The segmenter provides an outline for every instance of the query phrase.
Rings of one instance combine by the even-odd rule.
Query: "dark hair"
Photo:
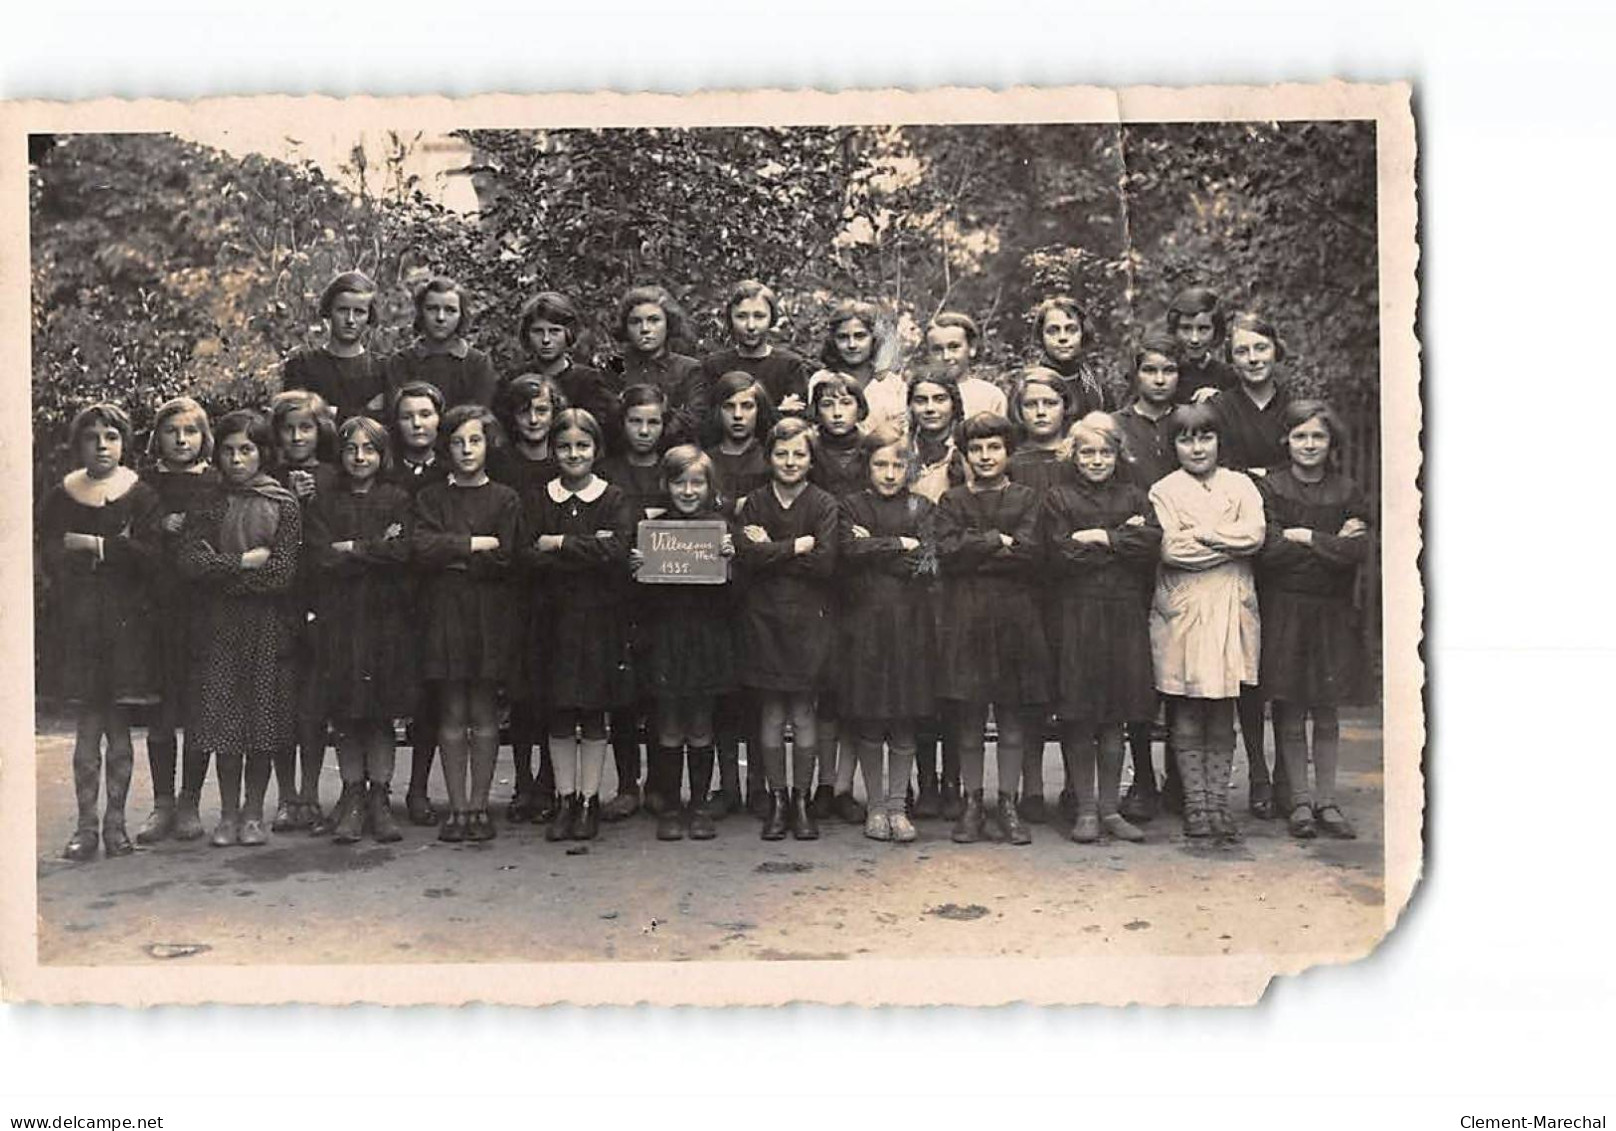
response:
[[[1013,452],[1016,447],[1017,428],[1006,417],[990,412],[980,412],[973,415],[962,424],[960,431],[960,445],[967,448],[971,441],[993,438],[999,438],[1004,442],[1007,452]]]
[[[968,347],[976,348],[981,338],[980,328],[973,318],[961,312],[945,311],[937,314],[930,322],[926,330],[936,329],[959,328],[964,330]]]
[[[557,412],[569,406],[569,402],[559,382],[555,377],[534,373],[524,373],[512,379],[499,399],[503,423],[510,433],[516,434],[515,416],[526,409],[541,393],[548,391],[553,412]]]
[[[840,300],[832,309],[828,317],[825,343],[820,352],[820,360],[826,368],[836,370],[846,364],[836,346],[835,335],[838,328],[844,323],[856,320],[862,322],[872,335],[870,361],[872,365],[885,346],[886,339],[879,327],[879,312],[874,305],[862,300]]]
[[[127,412],[120,406],[112,402],[96,402],[87,405],[76,412],[69,426],[69,448],[76,454],[84,432],[96,423],[110,426],[118,432],[121,440],[120,464],[132,454],[133,438],[132,422]]]
[[[743,370],[732,370],[721,375],[712,387],[708,425],[708,436],[715,443],[725,434],[722,411],[725,402],[732,397],[749,389],[755,390],[758,407],[758,416],[754,435],[759,438],[768,436],[779,417],[771,395],[763,382],[752,374]]]
[[[393,465],[390,437],[387,429],[379,422],[369,416],[357,415],[345,419],[337,430],[340,454],[341,446],[345,444],[352,433],[356,431],[362,432],[381,452],[381,471],[385,472],[391,469]]]
[[[922,383],[936,384],[948,393],[952,406],[952,424],[955,428],[961,423],[964,413],[962,396],[957,382],[944,367],[928,364],[916,366],[906,379],[905,404],[909,411],[910,435],[918,437],[919,429],[913,417],[912,401],[915,388]]]
[[[274,450],[273,429],[270,420],[265,414],[249,409],[242,409],[230,412],[221,417],[214,430],[216,442],[214,454],[216,463],[221,452],[223,441],[232,435],[243,434],[260,450],[260,471],[264,470],[265,464]]]
[[[1233,362],[1232,351],[1232,337],[1235,330],[1241,330],[1261,336],[1271,341],[1274,346],[1274,356],[1276,362],[1285,360],[1288,353],[1285,343],[1279,336],[1272,322],[1264,316],[1254,312],[1245,311],[1232,314],[1226,322],[1224,344],[1226,360]]]
[[[427,296],[433,294],[453,294],[457,297],[460,307],[460,314],[453,332],[454,335],[463,335],[468,328],[471,316],[469,298],[464,288],[453,279],[442,275],[436,275],[429,280],[414,293],[415,318],[412,325],[416,333],[424,333],[424,306]]]
[[[336,457],[336,431],[325,401],[318,393],[304,389],[291,389],[275,394],[270,401],[270,425],[278,446],[280,431],[287,417],[295,413],[306,413],[312,417],[316,427],[316,459],[328,462]]]
[[[581,431],[590,436],[595,444],[597,461],[605,456],[605,437],[601,424],[591,412],[582,408],[566,408],[557,413],[554,419],[551,430],[552,444],[565,430],[572,429]]]
[[[1338,459],[1342,445],[1347,441],[1348,431],[1345,424],[1329,403],[1321,399],[1303,398],[1292,401],[1286,405],[1282,413],[1283,434],[1288,437],[1289,433],[1297,427],[1315,417],[1321,420],[1330,436],[1328,459],[1332,464]]]
[[[856,380],[846,374],[832,373],[816,382],[810,398],[810,415],[816,418],[820,402],[827,390],[832,390],[838,393],[846,393],[856,401],[858,409],[857,421],[861,421],[867,418],[869,411],[868,403],[865,393]]]
[[[1166,327],[1170,334],[1176,332],[1181,317],[1209,313],[1213,316],[1214,340],[1223,337],[1224,323],[1217,294],[1209,288],[1202,286],[1190,286],[1177,292],[1170,301],[1166,314]]]
[[[328,282],[319,299],[318,314],[323,319],[330,319],[335,298],[340,294],[349,293],[369,296],[368,325],[373,327],[378,323],[379,315],[376,300],[377,286],[367,275],[358,271],[346,271],[335,276]]]
[[[659,285],[643,285],[631,288],[623,294],[618,304],[614,322],[614,332],[620,340],[627,340],[627,319],[632,309],[637,306],[649,304],[656,305],[662,309],[668,324],[666,343],[686,337],[687,315],[666,288]]]
[[[182,395],[163,402],[155,412],[151,432],[148,438],[147,453],[153,458],[160,458],[160,445],[158,437],[163,425],[170,419],[177,416],[195,415],[199,418],[203,444],[198,459],[203,462],[211,461],[214,445],[214,434],[206,412],[198,401],[191,397]]]
[[[1057,394],[1061,402],[1063,426],[1070,421],[1074,408],[1068,385],[1057,371],[1043,366],[1031,366],[1017,373],[1013,380],[1011,394],[1008,398],[1008,417],[1020,432],[1024,432],[1026,425],[1021,406],[1022,396],[1029,387],[1037,385],[1049,388]]]
[[[1168,433],[1175,441],[1181,434],[1204,430],[1214,431],[1221,441],[1224,437],[1225,427],[1221,414],[1209,401],[1178,406],[1172,413],[1169,419]]]
[[[568,349],[576,344],[581,316],[576,306],[567,295],[555,291],[543,291],[525,301],[520,309],[517,338],[524,349],[529,349],[529,335],[534,323],[541,320],[561,326],[565,330]]]
[[[485,406],[473,402],[452,406],[442,417],[439,430],[440,442],[444,442],[463,426],[473,420],[481,423],[489,452],[504,447],[505,438],[503,430],[493,412]]]
[[[780,309],[778,299],[772,288],[757,279],[743,279],[732,286],[726,297],[723,310],[727,330],[730,315],[736,305],[742,301],[749,299],[762,299],[768,306],[770,313],[770,329],[780,321]]]
[[[661,408],[666,416],[669,409],[669,400],[665,390],[657,385],[646,383],[636,383],[625,388],[618,397],[620,407],[619,420],[626,419],[627,410],[633,407],[654,404]]]
[[[396,426],[399,404],[406,398],[424,398],[430,399],[441,419],[446,410],[445,398],[436,385],[424,380],[412,380],[404,383],[390,396],[388,413],[390,425]]]
[[[1132,355],[1132,369],[1135,375],[1146,355],[1155,354],[1167,357],[1177,365],[1182,363],[1179,353],[1180,346],[1170,332],[1159,330],[1149,330],[1137,340]]]
[[[1083,340],[1083,345],[1088,345],[1091,334],[1091,322],[1087,313],[1074,297],[1067,294],[1057,294],[1044,298],[1033,310],[1033,333],[1041,351],[1044,326],[1049,314],[1057,310],[1064,312],[1078,321],[1080,334]]]

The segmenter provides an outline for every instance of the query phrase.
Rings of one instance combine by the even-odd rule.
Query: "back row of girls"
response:
[[[860,439],[872,400],[856,374],[814,374],[811,423],[791,417],[771,425],[775,400],[763,378],[738,368],[718,375],[706,419],[683,417],[711,446],[658,451],[681,419],[662,383],[642,381],[619,396],[617,483],[596,472],[608,438],[592,412],[574,409],[556,374],[524,374],[501,397],[513,446],[483,405],[449,405],[432,382],[401,377],[385,402],[394,434],[364,415],[342,421],[339,470],[317,458],[331,418],[317,394],[281,393],[269,417],[230,413],[211,435],[201,408],[183,398],[160,408],[152,440],[158,465],[148,486],[121,465],[129,421],[115,406],[94,406],[74,422],[72,443],[83,464],[47,502],[41,530],[69,612],[93,628],[63,665],[63,688],[83,706],[74,757],[81,818],[67,855],[94,856],[100,737],[107,736],[107,851],[128,849],[121,813],[129,775],[128,706],[161,698],[149,743],[157,805],[139,840],[198,836],[201,778],[216,759],[222,799],[213,844],[263,844],[263,804],[271,769],[281,770],[281,815],[315,824],[326,719],[336,720],[343,793],[326,826],[341,840],[398,838],[388,803],[394,716],[414,714],[416,755],[408,798],[412,818],[432,820],[424,792],[434,744],[441,748],[450,804],[440,837],[487,840],[499,687],[513,702],[513,740],[547,730],[557,804],[541,804],[551,839],[596,835],[607,720],[633,719],[640,696],[656,699],[653,776],[664,801],[658,835],[706,836],[739,797],[735,775],[719,774],[726,800],[710,804],[715,705],[739,684],[755,693],[766,837],[818,835],[810,795],[820,697],[835,691],[857,755],[834,775],[850,795],[854,761],[865,774],[869,835],[908,841],[911,736],[949,721],[942,786],[923,758],[916,814],[943,792],[959,839],[1030,840],[1019,809],[1043,798],[1027,768],[1049,706],[1059,712],[1077,839],[1140,834],[1117,810],[1121,726],[1155,715],[1153,687],[1182,699],[1222,702],[1256,679],[1255,608],[1239,568],[1272,529],[1236,479],[1214,482],[1204,432],[1228,461],[1242,411],[1259,421],[1276,399],[1259,395],[1279,348],[1271,327],[1250,320],[1227,340],[1253,411],[1218,406],[1169,417],[1179,344],[1158,339],[1136,354],[1137,398],[1116,417],[1065,422],[1085,383],[1057,370],[1025,372],[1007,403],[1014,422],[988,409],[965,418],[965,390],[947,353],[967,329],[943,325],[939,363],[904,381],[905,430],[877,427]],[[1267,541],[1286,659],[1268,682],[1285,690],[1274,710],[1289,761],[1311,710],[1320,798],[1292,793],[1291,831],[1350,832],[1333,801],[1333,709],[1352,685],[1351,570],[1363,547],[1363,518],[1346,485],[1316,473],[1340,429],[1319,406],[1283,433],[1292,475],[1275,474],[1272,506],[1287,525]],[[728,634],[723,591],[651,586],[629,600],[634,521],[651,512],[731,520],[742,632]],[[1233,833],[1213,762],[1225,746],[1222,708],[1172,711],[1188,832]],[[1127,483],[1136,493],[1159,466],[1165,441],[1211,503],[1178,515],[1164,477],[1145,508],[1110,498],[1082,528],[1063,529],[1085,500],[1066,497],[1112,481],[1130,430],[1140,435]],[[1208,591],[1178,575],[1228,576],[1219,607],[1241,648],[1217,658],[1180,633],[1182,593]],[[999,720],[999,799],[982,800],[982,722],[991,704]],[[1145,609],[1158,526],[1169,530],[1148,636],[1123,614]],[[1061,633],[1045,642],[1037,604],[1053,592],[1062,600]],[[334,286],[323,303],[338,342],[339,308],[366,296]],[[142,686],[142,647],[161,652],[164,687]],[[180,797],[174,800],[175,728],[186,725]],[[666,804],[677,785],[688,757],[692,805]],[[793,772],[787,777],[783,720],[794,726]],[[436,294],[429,285],[417,302],[427,328]],[[1078,581],[1054,584],[1043,563]]]

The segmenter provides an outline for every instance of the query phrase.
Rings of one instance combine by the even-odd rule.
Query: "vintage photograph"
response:
[[[985,94],[608,102],[250,100],[184,116],[158,105],[40,112],[25,119],[27,207],[3,299],[30,348],[32,464],[15,466],[19,518],[31,531],[33,638],[33,757],[6,764],[7,835],[32,897],[7,923],[8,991],[54,1000],[729,1001],[1253,1001],[1273,975],[1367,956],[1393,926],[1419,875],[1422,747],[1413,139],[1407,88],[1334,86],[1269,91]]]

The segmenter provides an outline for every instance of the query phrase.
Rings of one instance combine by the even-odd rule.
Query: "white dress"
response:
[[[1230,699],[1239,696],[1241,685],[1258,682],[1260,630],[1257,596],[1249,556],[1263,545],[1265,529],[1263,502],[1253,482],[1246,475],[1219,467],[1209,478],[1200,481],[1181,469],[1159,480],[1148,495],[1163,531],[1162,561],[1149,620],[1156,686],[1163,693],[1191,698]],[[1195,532],[1212,533],[1232,550],[1213,550],[1196,539]]]

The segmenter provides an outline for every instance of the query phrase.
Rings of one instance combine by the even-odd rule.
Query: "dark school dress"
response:
[[[936,623],[933,601],[937,570],[934,524],[935,507],[929,500],[905,490],[888,499],[868,489],[841,500],[838,541],[845,581],[841,652],[837,684],[842,712],[846,717],[883,720],[927,718],[935,712]],[[903,550],[899,538],[914,537],[921,545],[915,550]],[[854,537],[854,526],[868,530],[869,537]]]
[[[1309,706],[1357,704],[1365,701],[1366,666],[1363,643],[1353,596],[1356,572],[1370,552],[1370,535],[1342,539],[1335,534],[1350,517],[1369,521],[1369,510],[1354,484],[1338,472],[1330,471],[1320,483],[1304,483],[1287,467],[1255,481],[1264,502],[1267,535],[1256,561],[1262,637],[1259,681],[1269,698]],[[1303,526],[1313,531],[1311,545],[1284,540],[1283,529]]]
[[[1114,417],[1124,436],[1125,458],[1119,462],[1118,473],[1126,476],[1145,492],[1158,481],[1179,468],[1171,422],[1171,409],[1159,419],[1153,420],[1139,411],[1136,401],[1114,413]]]
[[[55,654],[54,671],[47,676],[47,685],[64,700],[93,706],[147,704],[159,699],[159,646],[155,580],[160,554],[156,521],[159,504],[158,492],[126,468],[113,473],[126,482],[117,497],[99,503],[85,489],[91,481],[82,470],[70,474],[46,495],[38,525],[43,563],[52,581],[48,646]],[[67,551],[62,538],[69,532],[101,537],[102,552]]]
[[[660,516],[668,507],[667,493],[664,488],[660,460],[648,466],[633,465],[625,456],[618,455],[602,460],[595,468],[597,475],[621,490],[627,498],[631,515],[636,523],[643,518]],[[717,484],[709,484],[710,490],[717,491]]]
[[[478,486],[458,486],[447,480],[426,486],[415,496],[411,550],[424,583],[419,590],[426,627],[418,646],[418,671],[424,680],[509,682],[520,673],[521,623],[512,620],[516,579],[514,568],[521,531],[521,503],[514,489],[491,481]],[[501,542],[498,550],[472,553],[469,542],[473,536],[494,536]]]
[[[403,487],[378,481],[361,494],[345,483],[318,497],[306,512],[305,555],[320,575],[316,601],[316,672],[328,713],[335,718],[390,719],[411,713],[418,689],[412,629],[416,622],[408,571],[413,499]],[[332,543],[354,541],[352,553],[333,552]]]
[[[828,669],[835,643],[836,627],[832,606],[832,579],[836,565],[838,505],[833,495],[809,483],[789,507],[782,505],[771,482],[748,494],[737,509],[732,529],[739,562],[748,578],[741,608],[741,685],[774,692],[815,692],[827,686],[832,674]],[[815,547],[804,555],[794,552],[796,538],[813,535]],[[751,524],[767,531],[768,541],[752,542],[743,532]]]
[[[178,556],[179,567],[200,592],[193,623],[200,646],[194,677],[187,743],[213,753],[283,750],[294,742],[295,702],[294,638],[302,610],[291,597],[302,549],[302,510],[288,492],[272,483],[255,487],[223,489],[187,517]],[[270,560],[259,570],[243,570],[239,564],[243,551],[267,544]]]
[[[176,560],[190,514],[204,507],[222,488],[215,468],[204,466],[196,472],[174,472],[159,468],[144,478],[157,492],[159,501],[156,516],[161,565],[157,572],[155,592],[157,605],[156,632],[164,713],[170,725],[183,726],[189,706],[192,664],[202,645],[195,635],[194,616],[196,591],[179,570]],[[164,521],[171,515],[180,516],[180,529],[171,532],[164,529]]]
[[[321,578],[314,561],[312,544],[305,536],[299,567],[288,598],[297,607],[293,662],[297,686],[297,711],[300,722],[311,725],[320,724],[325,718],[324,684],[318,677],[316,633],[318,591]],[[307,472],[314,477],[315,490],[312,496],[299,500],[306,529],[309,509],[322,497],[336,490],[340,472],[331,464],[320,463],[296,469],[283,465],[270,472],[274,479],[293,493],[292,474],[294,470]]]
[[[761,442],[754,441],[743,452],[736,454],[725,453],[717,444],[705,450],[713,462],[716,482],[714,486],[720,497],[725,513],[732,516],[743,499],[769,483],[770,479],[769,467]]]
[[[449,470],[448,460],[435,456],[429,462],[413,462],[396,455],[391,467],[382,473],[383,480],[403,487],[413,498],[426,486],[446,481]]]
[[[665,430],[665,440],[669,445],[681,443],[699,443],[700,430],[708,415],[708,390],[702,379],[702,364],[693,357],[668,351],[648,357],[629,350],[623,358],[621,375],[623,387],[638,384],[649,384],[661,389],[668,400],[669,416]]]
[[[303,348],[290,354],[283,364],[282,387],[287,390],[301,389],[315,393],[335,409],[335,419],[338,426],[349,417],[363,415],[380,421],[384,415],[386,387],[382,367],[368,351],[351,357],[340,357],[323,348]]]
[[[598,710],[621,706],[634,701],[636,689],[629,645],[624,589],[634,524],[625,493],[597,475],[579,493],[566,490],[559,477],[523,498],[525,520],[523,558],[535,581],[535,624],[539,635],[528,647],[543,654],[540,693],[550,708]],[[535,546],[543,535],[562,535],[561,548],[540,553]]]
[[[1057,578],[1056,631],[1051,642],[1055,660],[1054,706],[1063,719],[1099,726],[1153,718],[1157,703],[1146,605],[1153,590],[1162,534],[1145,491],[1118,473],[1103,483],[1082,482],[1052,490],[1044,501],[1043,531],[1050,568]],[[1105,529],[1110,545],[1076,543],[1070,537],[1073,531]]]
[[[755,377],[766,390],[777,409],[786,397],[795,396],[805,404],[807,397],[808,380],[818,367],[794,351],[778,346],[772,346],[769,353],[762,357],[744,357],[733,346],[708,356],[701,362],[704,387],[710,390],[724,374],[734,371],[743,371]],[[798,410],[796,415],[804,415],[803,410]]]
[[[644,693],[660,699],[686,697],[712,698],[735,689],[736,683],[736,643],[731,621],[732,610],[730,586],[707,584],[635,584],[640,593],[636,604],[639,620],[636,654]],[[672,513],[663,516],[663,521],[678,523],[724,519],[717,511],[706,511],[686,518]]]
[[[1208,387],[1221,392],[1234,389],[1239,383],[1238,376],[1228,364],[1209,354],[1204,361],[1197,363],[1182,359],[1178,360],[1179,377],[1174,396],[1176,404],[1187,404],[1192,402],[1195,393]]]
[[[813,442],[810,482],[821,487],[840,500],[865,489],[869,482],[864,455],[860,447],[861,434],[856,430],[848,436],[839,438],[826,434],[817,435]]]
[[[1117,403],[1114,382],[1100,367],[1081,357],[1074,363],[1062,365],[1042,356],[1037,364],[1053,369],[1060,374],[1070,407],[1067,416],[1068,423],[1075,423],[1091,411],[1111,412]]]
[[[1284,445],[1284,412],[1292,398],[1283,387],[1276,385],[1275,394],[1266,407],[1259,408],[1244,391],[1243,386],[1220,393],[1209,402],[1217,412],[1224,427],[1219,444],[1219,464],[1231,470],[1243,471],[1284,467],[1289,460]]]
[[[417,343],[388,357],[383,364],[384,378],[389,398],[395,397],[399,388],[411,381],[426,381],[438,388],[443,395],[446,409],[472,402],[492,409],[498,385],[498,378],[488,354],[463,343],[448,351],[429,351],[422,342]]]
[[[937,508],[937,543],[944,582],[940,600],[937,692],[940,699],[1004,705],[1036,705],[1048,702],[1050,666],[1036,581],[1042,555],[1039,537],[1039,497],[1031,488],[1012,482],[1001,489],[976,492],[965,486],[948,489]],[[1002,545],[1001,532],[1014,539],[1010,548]]]
[[[487,463],[487,473],[490,479],[510,487],[523,497],[529,490],[541,488],[559,474],[559,466],[553,453],[537,460],[527,457],[512,444],[490,451]]]
[[[1010,456],[1008,475],[1011,481],[1031,488],[1042,498],[1053,487],[1075,485],[1080,477],[1075,466],[1069,459],[1063,459],[1057,450],[1021,447]]]

